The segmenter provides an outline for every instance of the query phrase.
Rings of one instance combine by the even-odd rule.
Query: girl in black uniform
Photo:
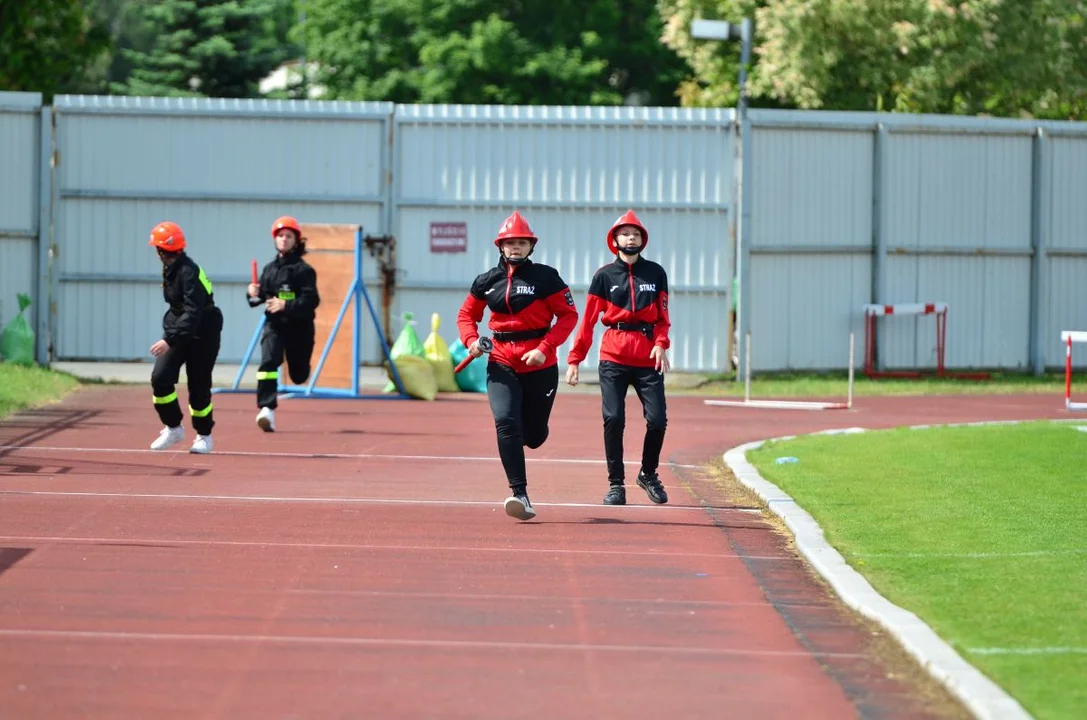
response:
[[[163,337],[151,346],[150,353],[156,360],[151,377],[154,407],[165,426],[151,446],[151,450],[164,450],[180,442],[184,438],[183,417],[176,390],[181,367],[186,366],[189,407],[193,428],[198,434],[190,449],[191,453],[206,454],[213,450],[211,431],[214,425],[211,396],[213,369],[219,352],[223,318],[220,310],[214,305],[213,286],[202,269],[185,253],[186,239],[180,227],[172,222],[164,222],[155,226],[151,232],[149,245],[156,248],[163,265],[163,296],[169,307],[163,318]]]
[[[257,373],[257,404],[260,409],[256,418],[257,425],[266,432],[274,432],[280,364],[286,359],[290,379],[296,384],[302,384],[309,378],[311,359],[315,337],[315,311],[320,302],[315,270],[301,258],[306,251],[300,225],[294,217],[286,216],[277,219],[271,229],[278,255],[264,267],[258,283],[248,285],[247,298],[250,308],[265,304],[266,320],[261,339],[262,360]]]
[[[499,453],[511,492],[505,503],[506,514],[521,520],[529,520],[536,514],[528,498],[524,447],[539,448],[549,434],[548,424],[558,383],[557,350],[576,327],[578,315],[571,291],[555,269],[528,260],[538,240],[528,223],[517,211],[504,221],[495,240],[501,256],[496,267],[476,277],[458,314],[457,323],[462,342],[473,357],[480,357],[478,325],[486,308],[492,312],[489,323],[494,343],[487,366],[488,397],[496,427]]]

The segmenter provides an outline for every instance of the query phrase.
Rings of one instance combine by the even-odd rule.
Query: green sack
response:
[[[390,350],[391,357],[394,361],[402,356],[411,355],[426,359],[426,354],[424,346],[414,329],[413,313],[405,312],[402,317],[404,326],[397,339]],[[396,392],[396,385],[391,381],[383,388],[384,393]]]
[[[0,355],[8,362],[21,365],[32,365],[36,362],[34,358],[35,344],[35,334],[23,315],[24,310],[31,305],[30,295],[24,294],[18,294],[19,312],[13,320],[7,324],[0,336]]]
[[[455,374],[456,383],[462,392],[487,393],[487,356],[483,355],[469,363],[460,373]],[[451,359],[454,367],[468,356],[468,351],[458,338],[450,347]]]

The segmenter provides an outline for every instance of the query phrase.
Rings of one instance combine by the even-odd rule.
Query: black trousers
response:
[[[609,479],[613,484],[623,484],[625,477],[623,458],[623,438],[625,426],[626,395],[629,387],[633,386],[642,406],[646,425],[641,458],[641,470],[649,476],[657,471],[667,424],[664,375],[651,368],[629,366],[601,360],[598,371],[602,398],[602,410],[604,425],[604,443]]]
[[[298,322],[292,321],[282,325],[266,322],[261,337],[262,360],[257,373],[257,407],[273,409],[277,408],[277,400],[279,369],[285,358],[290,378],[294,384],[299,385],[307,381],[311,371],[311,360],[315,339],[315,327],[313,322]]]
[[[487,362],[487,387],[489,403],[495,423],[499,455],[511,490],[525,489],[527,480],[524,446],[534,449],[541,446],[548,437],[550,416],[553,408],[558,381],[558,365],[531,372],[517,373],[510,367],[496,362]]]
[[[186,368],[189,409],[193,428],[199,435],[210,435],[214,424],[211,390],[213,370],[219,353],[223,318],[219,308],[211,308],[205,311],[198,337],[181,346],[173,346],[156,360],[151,376],[155,408],[161,421],[168,427],[179,427],[182,423],[183,417],[176,389],[182,365]]]

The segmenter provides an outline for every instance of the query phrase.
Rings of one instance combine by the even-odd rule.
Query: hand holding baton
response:
[[[493,347],[493,341],[488,337],[480,337],[477,341],[479,349],[484,353],[488,353],[492,351]],[[461,372],[476,357],[470,354],[455,367],[455,373]]]

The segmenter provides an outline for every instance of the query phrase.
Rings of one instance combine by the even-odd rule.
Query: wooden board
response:
[[[354,282],[355,263],[354,250],[358,225],[301,223],[303,236],[306,240],[307,253],[304,259],[316,270],[317,286],[321,301],[315,316],[315,343],[311,366],[315,372],[326,343],[334,327],[336,318]],[[354,301],[352,301],[345,314],[317,382],[318,387],[350,389],[352,377],[353,344],[357,337],[354,321]]]

